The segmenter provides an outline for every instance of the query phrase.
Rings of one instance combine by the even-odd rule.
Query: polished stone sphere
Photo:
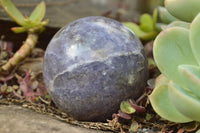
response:
[[[118,111],[121,101],[132,98],[134,99],[140,96],[144,89],[146,83],[148,72],[147,60],[141,43],[137,37],[125,26],[119,22],[105,17],[87,17],[75,21],[69,24],[58,31],[52,39],[47,47],[44,59],[43,74],[44,80],[49,93],[52,99],[56,105],[70,116],[78,120],[91,121],[104,121],[107,119],[111,119],[113,113]]]

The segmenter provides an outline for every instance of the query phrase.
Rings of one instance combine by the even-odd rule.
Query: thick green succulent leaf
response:
[[[200,68],[199,66],[185,65],[180,65],[178,68],[178,69],[183,80],[185,84],[184,85],[194,94],[200,98]]]
[[[173,16],[169,13],[165,7],[160,7],[162,6],[158,7],[158,15],[160,20],[164,23],[168,24],[174,21],[175,21],[179,20]]]
[[[163,74],[161,74],[156,78],[155,83],[155,87],[163,86],[164,85],[168,85],[169,81]]]
[[[22,33],[27,31],[28,30],[24,27],[12,27],[11,30],[15,33]]]
[[[136,36],[140,38],[145,35],[148,33],[146,33],[140,29],[140,27],[136,24],[132,22],[123,22],[124,25],[128,27],[131,31],[135,33]]]
[[[153,21],[152,17],[148,14],[143,14],[140,19],[140,29],[144,31],[145,32],[149,32],[153,31]]]
[[[157,37],[154,42],[153,53],[155,61],[160,71],[170,80],[172,80],[179,84],[182,84],[182,79],[178,71],[178,66],[182,64],[195,65],[197,65],[198,64],[196,60],[193,55],[192,50],[190,46],[189,37],[189,30],[184,28],[178,27],[172,27],[161,32]]]
[[[190,28],[190,23],[182,21],[173,21],[173,22],[166,26],[165,29],[173,27],[182,27],[188,29]]]
[[[188,118],[182,114],[175,108],[173,104],[169,98],[168,93],[168,85],[160,85],[154,89],[152,93],[149,97],[151,104],[155,112],[163,118],[170,121],[174,122],[183,123],[193,121],[189,118]]]
[[[168,11],[174,16],[180,19],[181,20],[188,21],[186,22],[191,22],[200,11],[200,0],[188,0],[190,1],[186,0],[165,0],[165,6]]]
[[[196,121],[200,121],[200,99],[190,92],[183,88],[179,85],[174,83],[175,82],[170,82],[169,85],[169,97],[177,110],[187,117],[191,119]]]
[[[46,9],[45,2],[43,1],[38,5],[37,6],[31,14],[29,18],[31,21],[35,22],[40,23],[44,17]]]
[[[192,23],[191,25],[190,34],[190,38],[191,46],[193,51],[194,57],[195,55],[197,62],[198,60],[199,66],[200,64],[200,12],[195,18]]]
[[[9,16],[18,24],[22,26],[24,25],[24,19],[25,19],[23,15],[21,13],[10,0],[0,0],[2,6]]]
[[[122,101],[120,105],[120,108],[123,113],[132,114],[136,111],[130,104],[128,101]]]

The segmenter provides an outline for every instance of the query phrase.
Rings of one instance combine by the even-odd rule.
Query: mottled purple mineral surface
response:
[[[45,83],[49,93],[52,99],[58,107],[69,115],[78,120],[93,121],[104,121],[111,118],[113,113],[117,112],[121,101],[126,99],[139,97],[145,86],[148,73],[147,62],[142,45],[138,38],[126,27],[122,24],[114,20],[103,17],[87,17],[75,21],[64,27],[59,31],[56,34],[52,39],[48,46],[45,54],[43,71]]]

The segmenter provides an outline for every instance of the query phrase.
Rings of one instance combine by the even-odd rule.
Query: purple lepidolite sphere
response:
[[[86,17],[73,22],[59,30],[52,39],[47,47],[44,59],[43,74],[45,83],[51,98],[58,107],[69,115],[78,120],[93,121],[105,121],[106,119],[110,119],[113,113],[117,112],[121,101],[127,99],[139,97],[145,86],[148,73],[146,57],[141,43],[137,37],[126,27],[122,24],[114,20],[103,17]]]

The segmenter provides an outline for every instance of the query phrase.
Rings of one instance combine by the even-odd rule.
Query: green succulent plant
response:
[[[42,19],[44,18],[46,9],[45,2],[43,1],[38,4],[30,15],[29,17],[23,15],[10,0],[0,0],[0,3],[2,7],[3,7],[5,11],[19,26],[15,27],[12,27],[11,30],[15,33],[20,33],[27,32],[27,34],[28,34],[26,39],[18,51],[14,54],[12,58],[9,59],[6,63],[1,66],[0,67],[0,75],[9,75],[15,67],[27,57],[32,51],[36,45],[38,40],[39,34],[43,32],[45,29],[45,27],[48,23],[48,19],[44,20]]]
[[[135,33],[136,36],[140,38],[140,39],[144,41],[148,41],[153,39],[157,36],[160,31],[160,28],[156,26],[157,22],[157,9],[155,9],[152,17],[151,15],[150,15],[146,13],[141,16],[140,19],[140,23],[139,25],[135,23],[131,22],[124,22],[122,23]]]
[[[156,38],[154,42],[154,46],[153,51],[154,58],[157,65],[162,74],[156,79],[155,85],[155,89],[149,97],[153,108],[161,117],[165,119],[173,122],[184,123],[192,121],[200,121],[200,12],[200,0],[192,0],[189,2],[186,0],[165,0],[165,5],[167,10],[174,16],[180,20],[175,21],[168,25]]]

